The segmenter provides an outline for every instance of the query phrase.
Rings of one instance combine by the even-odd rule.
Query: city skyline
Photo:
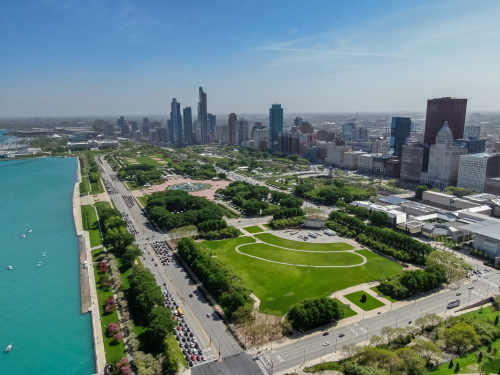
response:
[[[1,60],[0,117],[111,115],[120,113],[124,115],[165,113],[173,96],[184,106],[197,109],[196,87],[205,87],[210,95],[210,113],[265,113],[270,103],[279,103],[290,113],[329,113],[348,112],[425,111],[426,99],[450,96],[468,99],[468,111],[497,111],[496,93],[500,86],[497,62],[500,52],[493,47],[500,36],[495,17],[500,11],[500,3],[491,0],[425,1],[412,5],[391,1],[374,4],[366,0],[351,5],[339,1],[302,3],[298,1],[261,3],[254,2],[241,5],[218,2],[191,6],[186,4],[154,1],[141,5],[124,2],[99,3],[62,0],[41,1],[28,7],[9,0],[0,5],[4,32],[0,44],[5,58]],[[228,32],[223,20],[236,19],[240,21]],[[194,21],[202,15],[212,20],[209,27]],[[163,22],[164,16],[171,12],[180,16],[173,22]],[[238,95],[234,95],[235,82],[239,88]],[[194,58],[193,51],[204,58]],[[295,20],[300,16],[300,26]]]

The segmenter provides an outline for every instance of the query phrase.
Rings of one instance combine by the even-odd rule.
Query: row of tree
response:
[[[300,226],[304,221],[304,216],[297,216],[299,217],[294,217],[285,219],[277,220],[271,220],[268,224],[273,230]]]
[[[408,259],[416,263],[423,264],[425,263],[425,259],[434,249],[430,246],[420,242],[406,235],[398,233],[392,230],[373,226],[365,224],[362,220],[356,218],[339,211],[332,211],[329,216],[329,221],[340,225],[345,226],[357,236],[363,234],[367,238],[359,238],[365,242],[369,239],[383,244],[398,251],[408,255]]]
[[[277,211],[273,214],[273,220],[280,220],[299,216],[303,216],[305,215],[304,211],[300,208],[285,208]]]
[[[278,205],[283,208],[299,208],[301,207],[303,203],[303,199],[294,196],[289,194],[277,191],[272,191],[271,194],[270,202],[274,204]]]
[[[210,255],[210,253],[202,248],[190,238],[185,237],[178,242],[178,250],[180,254],[203,284],[208,291],[217,299],[219,304],[224,310],[229,317],[239,308],[253,301],[250,296],[251,292],[244,284],[234,273],[218,260]]]
[[[162,182],[161,171],[156,169],[156,167],[151,165],[145,164],[141,164],[137,165],[130,165],[121,169],[118,173],[122,179],[134,182],[137,186],[142,186],[147,183],[151,183]]]
[[[318,203],[330,206],[336,205],[337,201],[342,200],[347,203],[350,203],[355,200],[369,199],[371,195],[369,191],[353,186],[343,185],[342,183],[334,184],[327,186],[315,187],[314,183],[304,182],[296,186],[294,194],[299,197],[308,199]]]
[[[343,306],[335,300],[330,298],[322,297],[304,300],[292,306],[287,314],[287,318],[291,321],[292,325],[295,329],[305,331],[319,326],[338,321],[344,317],[344,313]]]
[[[218,176],[214,166],[211,164],[200,164],[194,161],[188,160],[181,162],[172,162],[168,165],[174,168],[175,173],[179,175],[189,175],[193,179],[211,179]]]

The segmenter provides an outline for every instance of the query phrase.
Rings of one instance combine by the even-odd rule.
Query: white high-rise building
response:
[[[436,143],[430,146],[428,173],[421,173],[421,184],[429,184],[435,187],[443,188],[449,186],[454,186],[457,184],[458,176],[458,172],[460,160],[460,156],[467,154],[467,148],[459,146],[453,146],[453,135],[449,127],[447,121],[436,136]]]
[[[491,165],[496,162],[497,155],[482,153],[464,155],[460,156],[460,160],[457,187],[469,188],[481,193],[484,191],[484,186],[486,178],[491,174],[494,174],[496,170],[496,165]]]
[[[256,128],[253,132],[253,147],[258,148],[259,148],[260,142],[263,139],[269,138],[269,128],[265,128],[261,129]]]
[[[240,118],[237,123],[237,144],[238,146],[242,146],[243,142],[247,142],[249,140],[249,136],[248,121],[243,118]]]

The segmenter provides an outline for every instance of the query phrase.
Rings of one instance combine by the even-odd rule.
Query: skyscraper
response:
[[[354,123],[347,123],[343,125],[343,140],[346,141],[354,141],[356,137],[355,138],[354,133],[356,126],[356,124]]]
[[[193,144],[192,137],[192,130],[193,126],[192,121],[192,112],[191,107],[187,107],[183,109],[184,132],[184,141],[186,145],[191,145]]]
[[[410,137],[411,129],[411,119],[408,117],[392,117],[391,127],[390,150],[391,155],[402,157],[402,145],[406,143],[406,138]]]
[[[124,126],[125,125],[125,121],[123,116],[122,116],[117,120],[117,124],[120,128]]]
[[[278,133],[283,132],[283,110],[280,104],[273,104],[269,111],[269,133],[271,145],[271,149],[275,150],[278,139]]]
[[[237,122],[238,119],[236,114],[232,112],[229,116],[228,120],[229,140],[229,144],[232,145],[236,145],[237,140],[236,137],[237,130],[236,126]]]
[[[207,94],[203,91],[202,87],[199,87],[199,92],[198,115],[198,121],[197,125],[200,129],[200,137],[201,139],[197,142],[200,144],[208,144],[208,137],[209,131],[208,127],[207,108]]]
[[[210,113],[207,114],[207,118],[208,124],[209,134],[213,136],[215,133],[216,119],[216,115],[214,115]]]
[[[240,118],[238,122],[237,131],[237,145],[241,147],[243,143],[248,141],[249,139],[248,125],[248,121],[244,120],[244,118]]]
[[[131,132],[133,133],[138,130],[138,126],[137,121],[132,121],[131,124]]]
[[[296,117],[294,120],[294,126],[299,127],[300,127],[301,123],[302,125],[303,119],[300,117]]]
[[[171,133],[171,142],[176,146],[182,146],[183,142],[182,116],[180,110],[180,102],[179,104],[175,98],[172,100],[171,107],[170,118],[171,124],[170,122],[171,129],[169,129]]]
[[[443,125],[446,121],[454,139],[459,139],[463,138],[465,122],[467,102],[467,99],[460,99],[449,97],[439,98],[427,100],[427,109],[424,134],[424,142],[430,145],[435,144],[436,138]]]

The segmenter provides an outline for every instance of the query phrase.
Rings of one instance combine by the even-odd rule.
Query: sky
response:
[[[121,0],[1,0],[0,5],[0,117],[120,115],[165,114],[170,112],[170,102],[175,96],[182,106],[191,106],[196,111],[200,85],[207,93],[208,111],[214,113],[266,113],[273,103],[281,103],[286,113],[342,112],[425,111],[427,99],[445,96],[468,98],[468,111],[499,111],[500,77],[500,2],[496,0],[386,0],[299,0],[209,0],[150,0],[135,1]]]

